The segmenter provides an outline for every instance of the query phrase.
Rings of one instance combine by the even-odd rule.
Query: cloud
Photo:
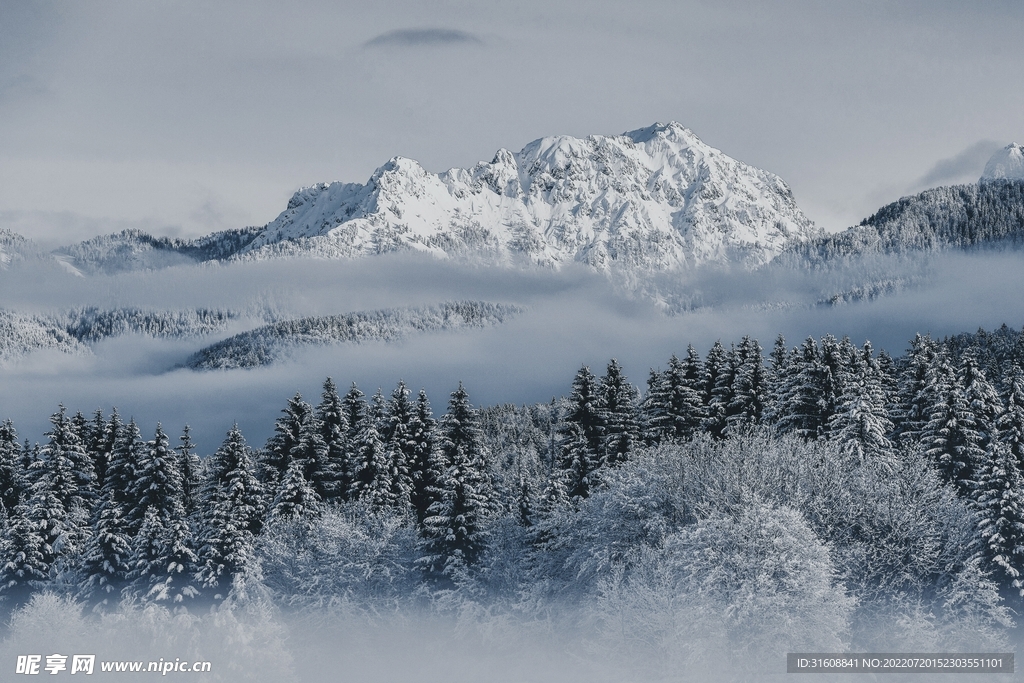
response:
[[[915,182],[915,187],[928,188],[945,184],[953,184],[959,182],[974,182],[980,177],[986,163],[995,152],[1002,148],[1003,144],[990,140],[980,140],[954,156],[940,160],[925,174]]]
[[[408,47],[467,44],[482,45],[483,41],[474,34],[455,29],[437,28],[414,28],[410,29],[398,29],[381,34],[366,42],[363,47],[371,48],[391,46]]]

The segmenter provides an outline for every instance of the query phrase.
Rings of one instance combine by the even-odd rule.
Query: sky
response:
[[[1014,0],[967,3],[938,0],[884,0],[751,2],[522,0],[518,2],[450,0],[247,2],[1,0],[0,5],[0,224],[51,247],[134,226],[159,235],[186,237],[271,221],[298,187],[325,181],[365,182],[374,169],[396,155],[410,157],[435,172],[491,159],[498,148],[515,150],[546,135],[614,134],[675,119],[730,156],[779,174],[793,188],[800,207],[821,226],[836,230],[855,223],[885,203],[930,186],[976,180],[991,152],[1013,141],[1024,142],[1024,3]]]

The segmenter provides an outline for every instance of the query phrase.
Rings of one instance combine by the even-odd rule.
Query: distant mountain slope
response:
[[[837,234],[790,246],[778,262],[783,265],[798,266],[802,264],[820,265],[834,259],[873,253],[896,253],[947,248],[962,248],[985,244],[1024,241],[1024,181],[1002,180],[932,189],[885,206],[857,226]]]
[[[43,318],[0,309],[0,365],[21,357],[30,352],[45,349],[51,349],[74,355],[86,355],[90,353],[89,348],[80,342],[73,336],[56,324]]]
[[[512,305],[472,301],[468,302],[450,302],[434,306],[403,309],[393,309],[306,318],[279,322],[236,335],[200,350],[184,363],[185,367],[196,369],[225,369],[255,367],[270,364],[284,358],[294,349],[301,347],[372,341],[395,341],[413,333],[487,327],[505,322],[523,311],[521,307]]]
[[[34,242],[17,233],[7,229],[0,229],[0,270],[6,269],[12,265],[30,258],[39,258],[40,251]]]
[[[633,131],[617,137],[593,136],[583,139],[562,136],[535,140],[517,154],[500,149],[491,162],[438,174],[428,173],[414,161],[398,156],[377,170],[365,185],[346,183],[319,184],[296,192],[283,213],[236,256],[255,259],[303,253],[334,257],[356,257],[406,249],[446,256],[482,257],[490,262],[537,264],[556,267],[575,260],[601,270],[659,271],[690,267],[707,262],[740,261],[753,265],[767,262],[791,242],[806,240],[819,234],[797,206],[789,187],[777,176],[735,160],[707,145],[680,124],[672,123]]]

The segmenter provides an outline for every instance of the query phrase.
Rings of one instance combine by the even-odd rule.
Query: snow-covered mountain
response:
[[[680,124],[656,125],[617,136],[549,137],[534,141],[517,153],[499,149],[491,162],[434,175],[410,159],[396,157],[377,170],[366,184],[340,183],[319,184],[297,191],[283,212],[235,257],[256,260],[276,255],[315,254],[331,257],[356,257],[408,249],[446,257],[485,258],[488,262],[534,264],[557,267],[575,260],[603,271],[665,271],[712,262],[739,261],[752,266],[768,262],[788,244],[817,236],[818,230],[797,206],[790,189],[778,176],[740,162],[707,145]]]
[[[1024,180],[1024,146],[1017,143],[1012,143],[994,154],[987,163],[980,181],[985,182],[1004,180]]]

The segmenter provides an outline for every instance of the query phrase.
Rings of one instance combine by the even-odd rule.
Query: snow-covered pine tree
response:
[[[403,380],[399,382],[387,405],[387,430],[384,436],[386,445],[387,456],[390,463],[391,494],[398,509],[407,509],[411,506],[414,485],[412,480],[411,465],[416,458],[417,442],[414,436],[416,410],[414,404],[409,400],[410,392]]]
[[[1024,481],[1016,459],[1006,444],[996,440],[991,440],[974,495],[980,517],[979,528],[983,545],[983,553],[1005,596],[1012,598],[1016,605],[1024,595],[1024,501]]]
[[[381,433],[386,427],[386,407],[382,392],[379,388],[371,400],[360,427],[357,441],[358,455],[351,494],[352,498],[363,502],[376,510],[392,507],[396,502],[392,494],[391,469],[386,447]]]
[[[23,470],[22,453],[15,427],[12,420],[8,419],[0,424],[0,504],[8,515],[13,515],[15,509],[22,501],[27,492],[28,484]]]
[[[314,413],[322,438],[327,450],[328,467],[334,478],[333,485],[325,493],[324,501],[328,503],[335,500],[347,500],[348,490],[351,485],[353,470],[352,464],[348,459],[348,449],[347,440],[349,427],[342,400],[332,379],[328,376],[324,383],[321,401],[316,407]]]
[[[317,493],[319,500],[327,500],[335,490],[337,478],[336,474],[329,459],[328,447],[322,436],[322,429],[315,415],[311,413],[306,421],[300,426],[298,441],[291,451],[291,459],[298,462],[302,468],[304,477]]]
[[[664,387],[665,381],[665,374],[651,368],[647,380],[647,388],[641,403],[640,418],[640,428],[643,441],[645,445],[656,445],[666,439],[666,427],[668,423],[668,417],[665,408],[665,400],[667,392]]]
[[[271,523],[278,521],[295,521],[301,519],[309,521],[319,516],[322,512],[322,500],[316,490],[306,478],[301,464],[295,459],[288,468],[272,503],[268,518]]]
[[[492,506],[491,496],[492,488],[476,414],[469,403],[467,391],[461,383],[452,394],[447,413],[442,419],[438,429],[438,448],[448,465],[424,523],[422,547],[424,553],[420,562],[429,581],[443,584],[451,582],[476,565],[485,549],[487,541],[485,529],[486,521]]]
[[[312,407],[302,399],[301,394],[296,393],[282,410],[283,416],[276,420],[274,433],[267,442],[262,452],[262,460],[259,465],[261,482],[269,490],[274,490],[290,464],[293,450],[299,444],[301,427],[312,418]]]
[[[245,571],[253,560],[254,540],[260,530],[265,511],[262,506],[263,494],[260,483],[254,473],[254,466],[249,449],[237,424],[228,433],[224,443],[212,456],[206,473],[207,477],[204,487],[204,517],[197,542],[199,566],[196,578],[201,586],[213,588],[230,586],[233,577]]]
[[[761,423],[769,397],[769,376],[764,364],[762,349],[758,341],[748,336],[744,336],[736,350],[736,368],[732,384],[731,399],[726,407],[726,434],[732,434]]]
[[[817,342],[813,337],[808,337],[799,348],[794,348],[790,354],[787,373],[778,392],[781,398],[776,408],[776,427],[780,433],[795,433],[806,438],[815,438],[824,433],[826,427],[823,407],[820,400],[824,390],[827,369],[823,365]]]
[[[607,367],[606,374],[601,378],[599,390],[601,394],[600,408],[602,421],[606,427],[600,456],[601,466],[615,466],[627,460],[639,442],[638,391],[628,381],[616,359],[612,359]]]
[[[8,527],[4,531],[5,556],[0,563],[0,597],[12,608],[17,607],[27,602],[32,592],[49,581],[53,552],[37,522],[36,516],[31,515],[30,504],[26,502],[15,506],[10,517]]]
[[[202,463],[195,451],[196,445],[192,442],[190,426],[186,424],[183,428],[182,434],[179,438],[180,443],[176,449],[178,456],[178,468],[181,476],[182,502],[186,516],[193,516],[198,509],[200,500]]]
[[[345,439],[345,457],[346,467],[344,471],[339,473],[339,488],[344,487],[343,495],[345,500],[351,499],[355,484],[355,477],[360,461],[360,446],[361,430],[365,424],[367,407],[364,394],[354,381],[342,400],[342,409],[348,428]]]
[[[1005,405],[1005,411],[998,417],[997,424],[1000,440],[1006,445],[1017,460],[1018,468],[1024,472],[1024,372],[1018,364],[1014,363],[1007,371],[1004,379]]]
[[[593,481],[593,474],[601,464],[601,454],[605,433],[602,398],[597,380],[586,365],[578,371],[572,385],[572,391],[567,402],[567,407],[559,433],[559,456],[557,469],[562,471],[555,476],[562,477],[568,494],[571,498],[585,498],[589,496]]]
[[[422,527],[427,511],[434,500],[433,491],[438,490],[440,480],[448,467],[439,451],[435,448],[434,435],[436,425],[425,389],[420,389],[418,396],[410,428],[411,436],[414,446],[409,464],[410,476],[413,488],[410,495],[412,506],[415,512],[418,525]]]
[[[921,433],[921,441],[926,453],[936,464],[945,481],[955,484],[961,496],[968,496],[975,483],[978,470],[984,459],[985,452],[980,446],[982,438],[959,375],[943,350],[935,358],[929,370],[925,395],[932,399],[928,411],[929,421]]]
[[[704,430],[716,437],[720,438],[724,436],[727,416],[727,408],[733,398],[733,385],[736,369],[735,348],[726,351],[720,340],[715,342],[705,359],[704,368],[705,372],[704,377],[706,416],[703,423]]]
[[[996,389],[987,379],[976,358],[973,354],[968,353],[961,360],[959,371],[959,382],[964,388],[967,401],[974,416],[980,439],[978,446],[985,451],[994,435],[998,418],[1003,411],[1002,402]]]
[[[897,406],[894,411],[895,437],[910,443],[919,443],[922,438],[922,433],[930,420],[929,411],[933,400],[929,395],[929,370],[935,362],[938,346],[928,335],[916,334],[903,362],[898,378]]]
[[[652,369],[647,400],[657,413],[648,418],[648,423],[656,430],[660,440],[681,441],[691,438],[701,427],[707,415],[704,399],[704,366],[699,354],[691,343],[688,347],[685,360],[680,360],[674,354],[669,360],[667,371],[657,376]]]
[[[862,460],[870,456],[885,455],[891,453],[892,445],[887,436],[892,430],[892,423],[889,419],[886,403],[886,394],[870,342],[865,342],[861,355],[855,357],[847,369],[842,383],[844,388],[837,411],[832,417],[829,424],[830,438],[840,443],[842,448]]]
[[[153,509],[162,525],[166,525],[173,517],[185,514],[178,454],[170,447],[169,440],[160,423],[158,422],[153,440],[147,443],[140,453],[135,468],[135,477],[129,488],[129,497],[132,507],[126,509],[125,513],[130,529],[140,529],[149,509]]]
[[[88,438],[85,443],[86,450],[93,463],[94,471],[96,476],[95,489],[98,496],[102,489],[106,473],[106,469],[109,458],[109,451],[107,447],[107,428],[108,424],[101,410],[97,409],[94,414],[88,432]]]
[[[93,605],[115,606],[119,602],[121,593],[127,582],[132,551],[131,538],[121,505],[114,499],[109,479],[101,490],[101,497],[93,516],[92,533],[86,545],[79,569],[78,597]]]
[[[72,523],[85,533],[94,499],[93,487],[95,478],[91,460],[86,453],[84,444],[78,435],[74,421],[67,416],[65,407],[60,405],[59,410],[50,417],[51,429],[44,434],[48,440],[41,452],[42,461],[47,463],[45,470],[48,474],[53,493],[59,498]]]

